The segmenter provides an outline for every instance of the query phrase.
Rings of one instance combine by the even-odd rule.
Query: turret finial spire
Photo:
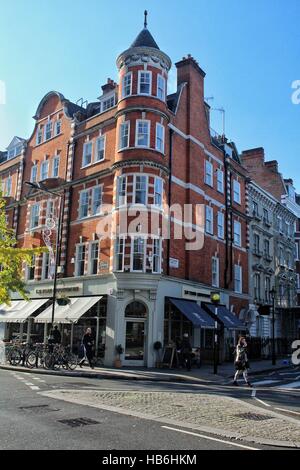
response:
[[[147,28],[147,18],[148,12],[146,9],[144,12],[144,28]]]

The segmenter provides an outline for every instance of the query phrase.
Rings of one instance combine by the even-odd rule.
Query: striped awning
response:
[[[47,299],[34,299],[29,301],[21,300],[15,300],[11,301],[11,305],[9,306],[2,304],[0,307],[0,322],[9,323],[22,323],[27,321],[29,317],[47,302]]]
[[[54,316],[54,323],[69,323],[69,324],[77,322],[80,318],[85,313],[99,301],[103,296],[94,296],[92,297],[76,297],[70,298],[70,303],[67,305],[61,306],[56,303],[55,307]],[[35,318],[36,323],[52,323],[52,305]]]

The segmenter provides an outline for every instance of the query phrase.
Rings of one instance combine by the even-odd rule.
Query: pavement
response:
[[[120,369],[105,367],[95,367],[93,370],[88,367],[78,368],[73,371],[68,371],[63,369],[53,370],[48,370],[41,368],[30,369],[20,366],[15,367],[8,364],[0,364],[0,369],[18,371],[39,374],[57,375],[73,377],[102,378],[125,380],[161,381],[186,382],[201,382],[228,383],[232,378],[235,371],[232,363],[224,363],[218,366],[218,374],[213,374],[213,365],[203,365],[199,368],[194,368],[190,371],[182,369],[131,368],[124,367]],[[270,360],[255,361],[251,363],[251,368],[248,375],[266,374],[280,370],[288,369],[290,365],[287,360],[281,359],[273,367]]]

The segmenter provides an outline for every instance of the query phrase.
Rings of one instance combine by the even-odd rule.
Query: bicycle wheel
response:
[[[22,359],[22,354],[20,350],[18,349],[12,349],[9,353],[8,357],[8,361],[11,365],[16,366],[20,364]]]
[[[26,366],[31,369],[35,367],[36,367],[37,360],[37,356],[35,352],[31,352],[27,355],[26,360]]]
[[[68,369],[71,370],[75,370],[78,364],[78,357],[74,354],[69,354],[68,359],[67,357],[67,361]]]
[[[44,368],[48,369],[52,369],[54,368],[54,364],[55,360],[52,354],[50,353],[49,353],[45,355],[44,360]]]

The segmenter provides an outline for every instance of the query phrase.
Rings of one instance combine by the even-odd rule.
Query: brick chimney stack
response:
[[[275,160],[271,160],[273,161],[269,161],[265,162],[265,166],[271,171],[275,173],[278,173],[278,162]]]
[[[107,81],[108,82],[101,87],[103,92],[103,94],[105,94],[113,90],[117,87],[117,85],[112,79],[108,78]]]

